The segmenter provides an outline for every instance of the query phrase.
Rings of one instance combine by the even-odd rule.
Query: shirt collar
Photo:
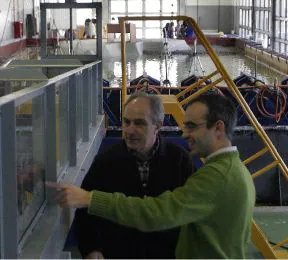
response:
[[[225,153],[238,151],[237,147],[235,146],[231,146],[229,147],[221,148],[215,152],[206,157],[205,161],[207,162],[207,161],[213,157],[215,157],[217,155]]]

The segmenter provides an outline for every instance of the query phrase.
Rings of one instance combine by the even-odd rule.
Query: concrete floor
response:
[[[273,243],[277,243],[283,240],[288,238],[288,207],[256,207],[254,213],[254,218],[256,222],[261,229],[267,237],[269,241]],[[261,255],[256,247],[251,243],[249,246],[247,254],[247,258],[252,259],[263,259],[262,255]],[[288,247],[287,243],[284,247]]]

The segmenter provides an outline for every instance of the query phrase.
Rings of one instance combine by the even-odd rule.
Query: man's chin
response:
[[[127,143],[127,147],[132,150],[137,151],[139,150],[139,146],[137,144],[133,144],[132,142],[132,144],[128,142]]]

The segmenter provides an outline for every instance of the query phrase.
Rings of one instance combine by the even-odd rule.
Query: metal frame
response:
[[[55,58],[59,59],[60,58],[64,59],[77,58],[82,61],[91,61],[99,59],[102,60],[102,3],[97,2],[89,3],[75,3],[41,3],[40,5],[41,23],[40,28],[41,26],[41,42],[40,40],[41,46],[40,52],[42,59],[43,57],[51,59]],[[96,55],[54,55],[56,56],[51,55],[47,55],[47,24],[46,26],[47,18],[47,9],[69,9],[70,17],[70,30],[72,33],[72,9],[82,9],[85,8],[90,8],[96,10],[97,24],[97,39],[95,39],[96,47],[97,52]],[[69,43],[72,50],[73,48],[73,37],[70,37]]]
[[[12,101],[8,102],[0,108],[1,114],[1,158],[1,205],[2,210],[1,221],[1,258],[17,258],[18,233],[17,212],[17,191],[16,168],[16,159],[15,152],[16,154],[15,117],[15,102]],[[6,148],[10,147],[10,149]]]
[[[274,161],[252,175],[254,178],[277,166],[280,168],[281,172],[288,182],[288,169],[286,165],[268,136],[263,128],[258,121],[235,84],[220,61],[214,50],[195,21],[195,20],[190,17],[184,16],[173,17],[173,19],[174,19],[187,21],[192,27],[199,41],[203,46],[213,62],[217,70],[213,72],[200,81],[197,82],[188,87],[176,96],[170,95],[160,95],[165,109],[165,113],[172,114],[179,125],[181,126],[183,121],[184,113],[182,106],[194,98],[214,87],[223,80],[241,107],[264,144],[264,149],[247,159],[246,164],[254,160],[267,152],[271,154],[274,160]],[[125,22],[127,21],[144,20],[170,20],[172,17],[155,16],[153,17],[120,17],[121,39],[122,78],[122,108],[127,97],[126,55]],[[279,242],[276,247],[271,247],[267,239],[261,230],[257,225],[255,221],[252,222],[252,239],[254,243],[265,258],[276,258],[284,255],[282,251],[278,250],[275,250],[288,240],[286,240]],[[178,98],[199,86],[207,79],[212,79],[211,83],[197,91],[192,95],[185,98],[179,103]],[[216,75],[217,79],[212,80]],[[287,259],[288,252],[286,252],[286,257]]]

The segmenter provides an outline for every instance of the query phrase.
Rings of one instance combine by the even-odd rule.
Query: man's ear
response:
[[[225,133],[225,124],[222,120],[218,120],[215,124],[215,128],[218,133],[221,134],[221,133]]]
[[[156,129],[158,132],[163,125],[163,121],[158,121],[156,124]]]

